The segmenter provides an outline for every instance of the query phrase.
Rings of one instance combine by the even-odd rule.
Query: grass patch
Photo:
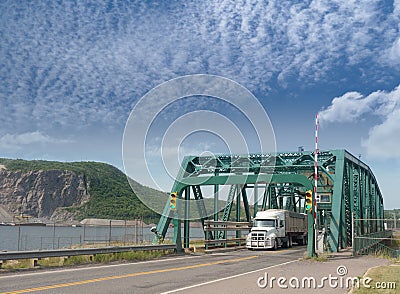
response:
[[[78,256],[72,256],[64,260],[64,261],[63,265],[68,266],[72,266],[84,264],[88,264],[92,262],[94,260],[91,260],[91,256],[85,255],[82,255]]]
[[[329,256],[329,254],[327,252],[321,253],[315,256],[311,257],[309,256],[307,250],[303,255],[303,260],[309,260],[319,262],[326,262],[328,260]]]
[[[371,288],[364,288],[361,281],[360,288],[355,290],[353,293],[360,294],[382,293],[386,294],[387,293],[399,293],[400,281],[400,264],[392,264],[394,265],[384,266],[378,267],[370,270],[366,276],[372,280],[368,284]]]
[[[107,263],[115,261],[140,261],[152,259],[162,257],[160,256],[166,255],[161,251],[132,251],[130,252],[122,252],[110,254],[98,254],[94,256],[94,261],[98,263]]]
[[[194,240],[191,240],[189,246],[194,246],[192,245],[197,246],[204,246],[204,239],[198,239]]]
[[[324,253],[319,254],[316,256],[310,258],[311,260],[319,262],[325,262],[327,261],[329,256],[328,254],[324,252]]]
[[[30,260],[28,259],[22,259],[20,260],[9,260],[4,262],[2,266],[2,269],[8,270],[21,269],[26,269],[30,267]]]
[[[371,253],[367,255],[372,256],[379,258],[387,259],[391,260],[395,260],[394,256],[393,258],[393,253],[391,252],[386,251],[388,250],[380,250]]]

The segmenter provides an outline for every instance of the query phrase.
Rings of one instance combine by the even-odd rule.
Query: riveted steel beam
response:
[[[304,152],[281,152],[266,154],[224,154],[213,156],[189,156],[184,158],[179,172],[171,191],[178,192],[178,211],[182,197],[182,191],[190,187],[196,191],[201,191],[201,186],[214,186],[214,213],[209,214],[214,220],[218,220],[219,192],[219,187],[223,185],[231,186],[228,196],[227,203],[222,213],[222,220],[228,220],[233,206],[234,195],[239,194],[236,213],[236,218],[240,217],[240,204],[242,200],[248,221],[250,216],[250,206],[246,190],[253,184],[255,189],[253,198],[258,200],[258,188],[264,189],[261,209],[280,208],[301,211],[305,190],[313,190],[312,179],[314,175],[314,152]],[[324,210],[324,215],[318,213],[318,217],[327,218],[318,221],[319,229],[323,227],[328,230],[330,250],[337,251],[341,248],[352,245],[351,230],[352,232],[351,214],[354,213],[356,218],[365,218],[378,219],[383,217],[383,198],[374,175],[368,166],[345,150],[330,150],[318,152],[318,192],[319,198],[318,209]],[[166,233],[169,223],[173,220],[175,230],[180,231],[179,219],[183,212],[171,212],[167,203],[157,228],[158,237],[154,240],[162,240]],[[366,220],[355,224],[354,231],[358,234],[371,233],[383,230],[383,221],[376,220],[370,221]],[[198,207],[200,216],[205,214],[205,207]],[[178,242],[179,232],[174,232],[174,242]],[[254,205],[254,214],[258,209],[258,205]]]

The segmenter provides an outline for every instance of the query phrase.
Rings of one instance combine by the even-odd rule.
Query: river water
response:
[[[106,226],[86,226],[78,227],[56,226],[0,226],[0,251],[35,250],[39,250],[65,248],[69,248],[74,245],[80,244],[99,243],[103,243],[107,244],[114,241],[122,243],[150,243],[155,235],[150,231],[150,227],[130,226],[123,226],[119,227],[115,226],[110,227]],[[190,237],[194,239],[204,239],[204,231],[200,228],[190,228]],[[166,239],[172,239],[173,233],[172,228],[167,231]]]

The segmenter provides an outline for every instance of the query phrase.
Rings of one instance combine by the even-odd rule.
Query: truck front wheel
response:
[[[278,243],[276,239],[274,241],[274,245],[273,249],[274,251],[278,249]]]

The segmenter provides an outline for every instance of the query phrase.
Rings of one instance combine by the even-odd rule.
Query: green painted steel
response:
[[[236,200],[236,221],[240,221],[241,219],[241,197],[243,200],[244,196],[242,192],[243,190],[239,188],[242,186],[238,185],[237,186],[237,190],[236,188],[237,193]],[[240,231],[236,231],[236,238],[240,238]],[[244,187],[243,188],[244,190]]]
[[[268,193],[269,191],[268,197],[269,195],[268,208],[273,209],[277,209],[278,207],[277,195],[276,188],[274,185],[271,185],[269,188]]]
[[[170,212],[168,202],[157,226],[157,234],[154,241],[162,241],[172,219],[174,226],[174,237],[173,242],[180,246],[180,219],[187,218],[189,201],[183,201],[182,193],[190,187],[198,204],[199,215],[203,223],[205,219],[211,219],[218,220],[220,206],[222,210],[221,219],[225,221],[232,220],[231,211],[236,209],[236,221],[240,221],[241,217],[240,206],[244,208],[247,222],[250,218],[250,211],[251,205],[255,206],[253,217],[258,210],[278,208],[304,212],[304,195],[306,190],[313,190],[314,164],[314,152],[282,152],[266,154],[255,154],[235,155],[231,154],[212,156],[188,156],[184,158],[180,171],[170,192],[178,192],[178,208],[176,212]],[[377,182],[370,168],[364,163],[345,150],[331,150],[318,153],[318,210],[318,230],[326,229],[328,238],[328,247],[332,252],[352,245],[352,233],[351,214],[354,212],[356,218],[378,219],[383,217],[383,199]],[[364,222],[354,230],[359,235],[383,231],[383,221],[373,220]],[[204,205],[202,190],[204,186],[213,186],[213,210],[207,211]],[[313,211],[309,216],[309,240],[308,249],[309,255],[314,255]],[[221,202],[221,190],[223,186],[230,186],[223,209]],[[254,198],[261,201],[258,196],[262,197],[262,205],[250,203],[250,189],[254,189]],[[188,222],[184,221],[186,229],[184,247],[188,246],[189,231]],[[220,232],[214,235],[216,239],[223,238]],[[191,198],[185,194],[185,200]]]
[[[198,209],[200,216],[201,223],[203,228],[204,228],[204,222],[207,218],[207,211],[203,199],[204,201],[202,194],[201,189],[199,185],[194,185],[192,186],[194,197],[194,198],[196,201]],[[212,239],[212,232],[205,232],[205,238],[208,239]]]
[[[228,221],[229,219],[232,208],[232,206],[238,186],[236,185],[231,185],[227,200],[227,204],[224,209],[222,217],[222,221]]]
[[[254,208],[253,217],[255,217],[258,211],[258,206],[259,206],[258,204],[259,200],[258,195],[258,187],[257,183],[255,184],[254,185],[254,206],[253,204]]]
[[[251,221],[250,208],[249,204],[246,189],[246,185],[242,190],[243,203],[245,211],[246,219],[247,222],[249,222]]]
[[[352,155],[344,150],[330,151],[336,156],[335,175],[332,202],[332,217],[330,223],[330,247],[332,251],[337,251],[341,248],[352,246],[352,235],[351,212],[356,219],[372,219],[362,221],[354,229],[355,235],[361,235],[383,231],[384,227],[377,224],[383,222],[375,220],[382,218],[384,209],[383,204],[383,198],[374,175],[368,166]]]
[[[214,221],[218,221],[219,203],[218,205],[219,197],[219,187],[220,186],[216,185],[214,187]]]
[[[189,222],[190,214],[190,187],[187,187],[185,190],[185,202],[184,211],[185,215],[184,222],[184,248],[188,248],[189,247],[190,233],[190,220]]]
[[[370,248],[376,245],[384,240],[387,240],[392,236],[393,232],[389,230],[385,230],[387,231],[380,231],[367,234],[366,234],[361,237],[362,236],[357,236],[354,238],[353,255],[363,254],[364,252],[368,252]]]

